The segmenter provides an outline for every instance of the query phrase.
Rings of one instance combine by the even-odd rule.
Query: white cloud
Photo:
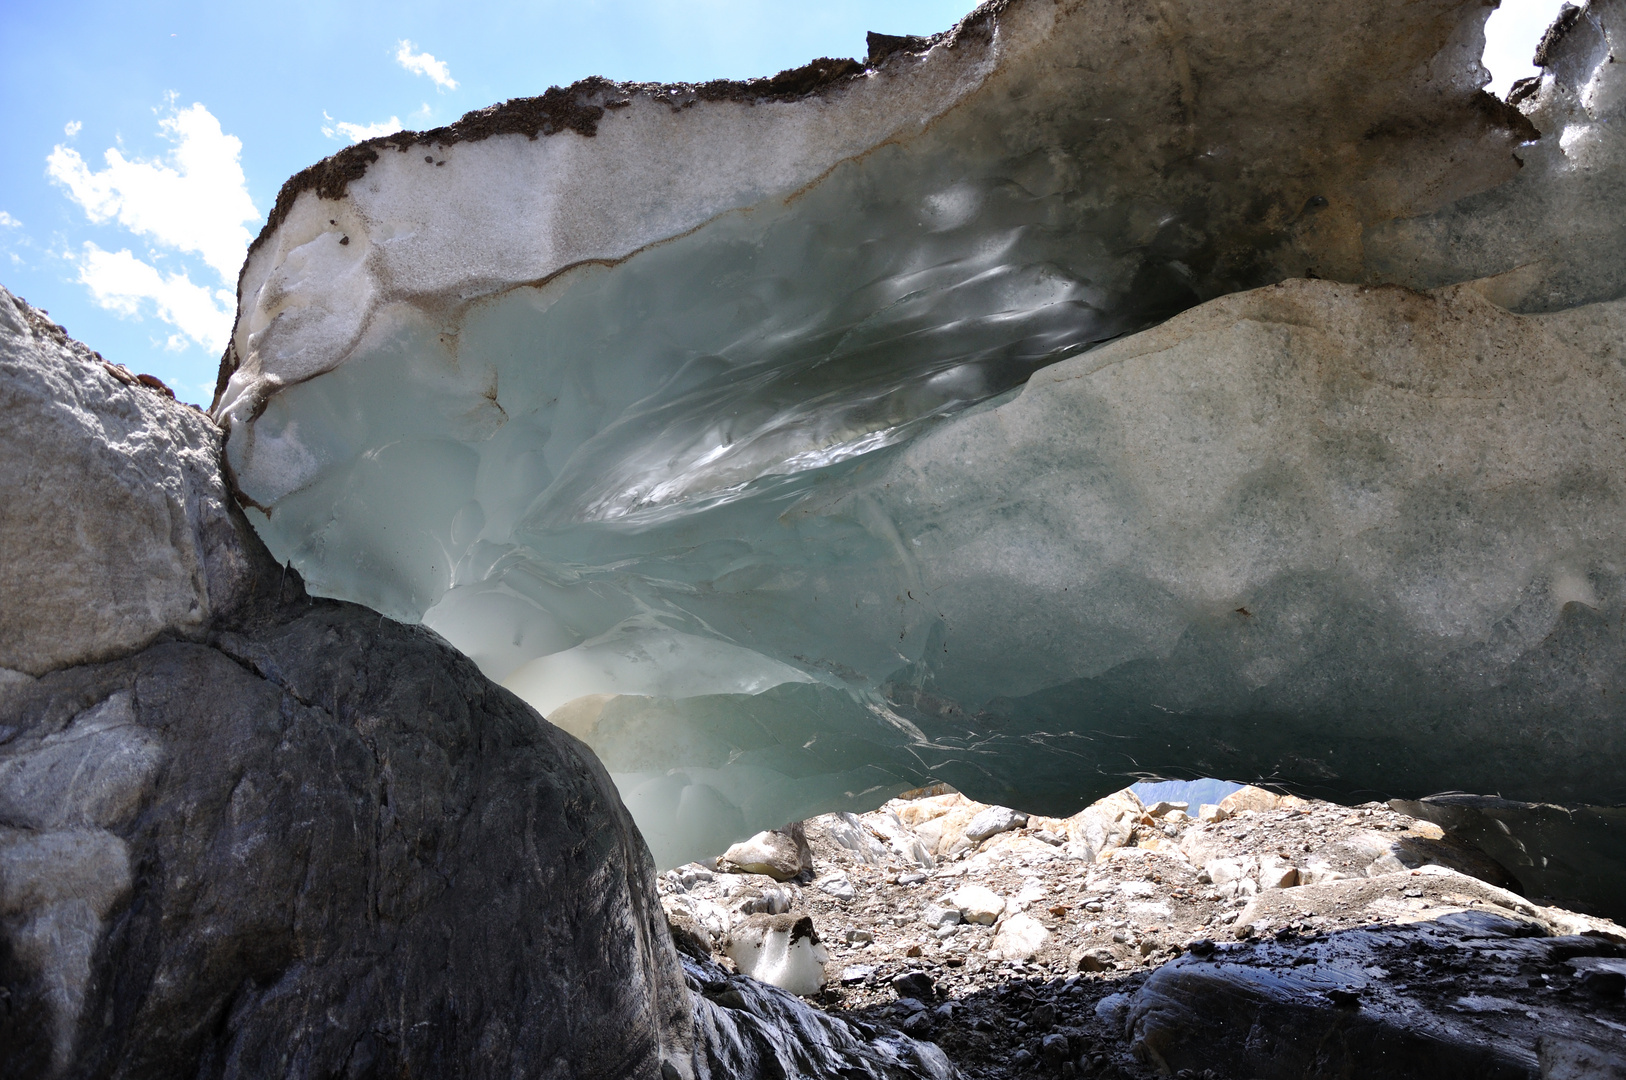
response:
[[[74,120],[65,124],[64,129],[64,133],[66,137],[71,138],[77,136],[82,129],[83,125],[81,121]]]
[[[322,125],[322,133],[329,138],[347,137],[354,143],[359,143],[368,139],[383,136],[402,130],[403,126],[398,117],[392,116],[387,120],[368,125],[334,121],[325,111],[322,116],[330,123]]]
[[[252,235],[244,225],[260,218],[248,193],[240,161],[241,141],[222,132],[219,122],[199,103],[160,119],[160,132],[175,145],[167,160],[144,161],[125,157],[116,147],[105,151],[106,168],[94,172],[75,150],[58,144],[47,158],[49,176],[64,187],[95,224],[115,219],[125,228],[164,247],[199,255],[226,283],[234,283]]]
[[[88,286],[98,305],[128,317],[140,317],[145,301],[153,304],[159,318],[180,332],[169,336],[166,347],[174,351],[185,347],[188,339],[216,352],[224,350],[234,319],[235,298],[231,291],[192,283],[186,271],[165,275],[152,265],[134,256],[128,249],[109,253],[91,242],[84,243],[82,256],[75,260],[81,282]]]
[[[5,211],[0,210],[0,227],[8,228],[21,227],[21,222]]]
[[[458,87],[457,81],[451,77],[447,64],[426,52],[414,54],[412,42],[404,39],[399,41],[396,56],[397,62],[410,72],[427,76],[440,88],[454,90]]]

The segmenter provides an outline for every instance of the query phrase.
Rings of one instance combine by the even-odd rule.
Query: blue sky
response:
[[[401,126],[417,130],[447,123],[469,110],[598,74],[618,79],[685,81],[770,74],[821,55],[862,57],[865,31],[926,34],[946,28],[973,6],[973,0],[825,0],[809,5],[757,0],[556,0],[487,4],[284,2],[268,5],[125,1],[10,4],[0,34],[0,99],[9,127],[6,166],[0,173],[0,283],[40,307],[107,358],[163,378],[183,399],[207,403],[231,313],[237,266],[286,177],[357,139]],[[1525,73],[1534,43],[1561,0],[1509,0],[1493,18],[1487,60],[1499,91]]]

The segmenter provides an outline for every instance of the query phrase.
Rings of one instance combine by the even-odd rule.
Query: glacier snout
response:
[[[550,94],[581,123],[523,129],[513,102],[441,130],[356,148],[291,184],[249,259],[217,406],[235,479],[267,544],[319,590],[431,627],[600,753],[662,863],[706,854],[752,832],[941,778],[984,800],[1060,813],[1148,771],[1269,779],[1337,797],[1466,789],[1532,800],[1626,802],[1626,497],[1620,464],[1626,445],[1626,247],[1615,243],[1622,75],[1606,60],[1622,20],[1619,0],[1592,3],[1518,108],[1481,92],[1482,5],[1454,0],[1313,8],[1287,2],[1161,5],[1157,19],[1116,7],[1024,1],[982,7],[953,31],[792,78],[685,88],[590,82]]]

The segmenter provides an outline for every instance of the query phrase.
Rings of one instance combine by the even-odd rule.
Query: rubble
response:
[[[1626,931],[1615,923],[1525,898],[1502,865],[1434,825],[1375,802],[1351,808],[1247,787],[1191,816],[1177,801],[1144,804],[1126,788],[1063,820],[987,806],[940,787],[900,797],[870,814],[826,815],[803,823],[812,865],[788,882],[693,864],[662,874],[658,888],[678,934],[709,934],[715,963],[746,974],[733,942],[771,921],[753,909],[783,904],[772,925],[799,926],[829,956],[822,987],[801,984],[810,1002],[837,1016],[934,1042],[966,1077],[1297,1077],[1306,1075],[1467,1076],[1613,1076],[1609,1062],[1626,1060]],[[1322,1046],[1323,1072],[1275,1049],[1272,1042]],[[994,820],[1009,824],[975,839]]]

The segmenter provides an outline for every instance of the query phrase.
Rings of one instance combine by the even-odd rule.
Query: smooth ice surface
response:
[[[1625,248],[1609,246],[1622,167],[1613,120],[1620,68],[1578,36],[1557,42],[1552,71],[1521,114],[1479,95],[1482,6],[1453,0],[1346,7],[1196,2],[1157,9],[1020,2],[976,12],[953,36],[890,55],[852,80],[791,101],[710,100],[678,88],[590,88],[609,108],[592,139],[573,132],[391,148],[333,199],[305,190],[250,257],[219,415],[229,428],[227,456],[266,542],[316,589],[431,626],[601,755],[661,862],[674,865],[810,813],[863,808],[937,778],[986,801],[1066,813],[1136,774],[1270,778],[1332,795],[1419,794],[1449,786],[1539,799],[1621,801],[1625,493],[1621,490]],[[1602,237],[1580,257],[1521,264],[1517,244],[1438,242],[1441,228],[1496,237]],[[1320,277],[1456,287],[1433,293],[1287,278]],[[1615,6],[1596,4],[1583,17],[1607,39]]]

